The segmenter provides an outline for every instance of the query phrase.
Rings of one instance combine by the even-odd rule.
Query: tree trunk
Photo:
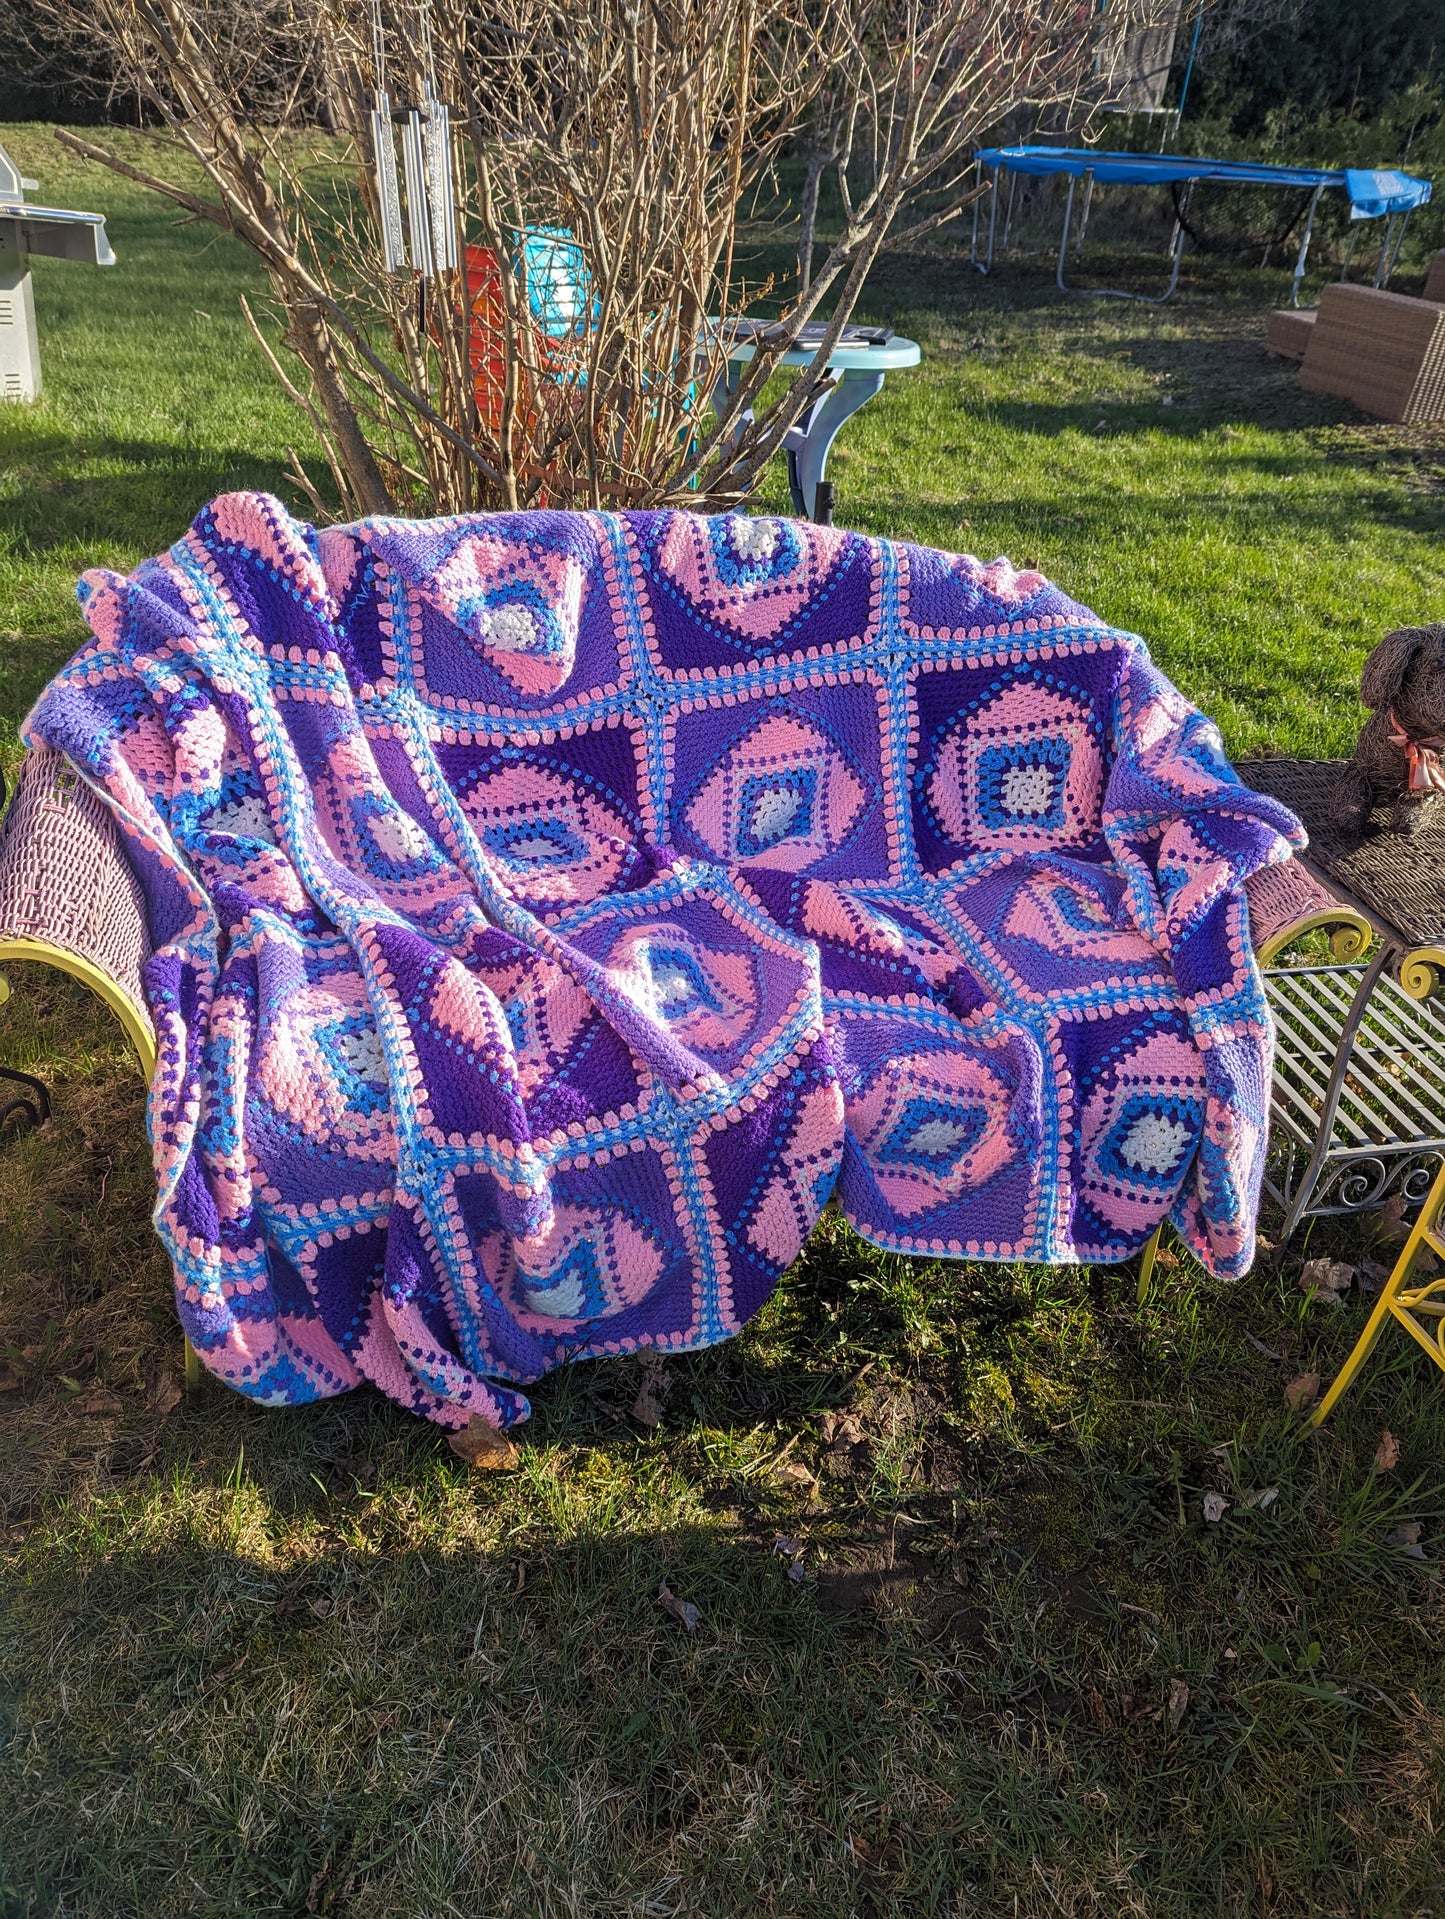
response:
[[[810,147],[807,160],[807,169],[801,203],[801,225],[798,246],[798,275],[800,293],[806,293],[811,283],[817,212],[822,174],[833,156],[817,147]]]
[[[337,453],[363,514],[393,514],[396,505],[387,487],[334,364],[330,337],[316,305],[299,300],[277,275],[272,278],[285,307],[289,323],[287,340],[303,361],[311,376],[317,400],[333,438]]]

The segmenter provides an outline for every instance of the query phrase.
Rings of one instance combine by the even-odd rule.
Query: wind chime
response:
[[[422,0],[420,46],[424,76],[421,105],[392,107],[387,87],[385,30],[380,0],[372,0],[371,10],[376,91],[371,117],[383,268],[388,273],[399,273],[410,265],[416,273],[423,318],[426,280],[458,266],[457,221],[448,106],[439,98],[432,42],[430,0]],[[406,212],[405,223],[392,126],[400,120]]]

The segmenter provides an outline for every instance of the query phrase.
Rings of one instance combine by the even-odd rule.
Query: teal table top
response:
[[[896,335],[881,345],[836,346],[828,359],[829,366],[840,372],[857,370],[886,371],[916,366],[921,361],[921,348],[913,341]],[[729,349],[728,358],[731,363],[746,363],[754,357],[757,345],[752,340],[739,340]],[[815,348],[799,347],[781,356],[779,365],[800,366],[811,364],[815,356]]]

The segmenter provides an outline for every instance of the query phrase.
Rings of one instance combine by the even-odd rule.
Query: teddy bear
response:
[[[1356,845],[1365,837],[1372,808],[1390,808],[1389,829],[1410,835],[1424,826],[1445,826],[1445,623],[1395,630],[1386,635],[1367,658],[1361,674],[1361,700],[1372,711],[1332,797],[1331,820],[1344,839]]]

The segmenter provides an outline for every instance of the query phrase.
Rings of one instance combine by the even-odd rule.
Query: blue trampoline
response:
[[[1028,176],[1067,175],[1069,183],[1056,275],[1060,291],[1161,303],[1172,297],[1178,282],[1185,238],[1183,223],[1176,221],[1170,279],[1164,294],[1149,296],[1108,288],[1070,288],[1063,279],[1078,181],[1085,181],[1085,209],[1081,226],[1087,221],[1088,203],[1095,181],[1132,185],[1173,185],[1202,181],[1311,191],[1293,274],[1291,304],[1297,306],[1300,286],[1305,272],[1315,210],[1322,192],[1337,188],[1348,196],[1351,220],[1388,219],[1374,285],[1388,285],[1410,213],[1431,199],[1431,182],[1398,171],[1313,169],[1165,154],[1147,154],[1023,145],[979,150],[976,163],[992,174],[986,258],[978,259],[979,204],[976,200],[970,261],[986,274],[993,266],[1000,180],[1003,173]]]

